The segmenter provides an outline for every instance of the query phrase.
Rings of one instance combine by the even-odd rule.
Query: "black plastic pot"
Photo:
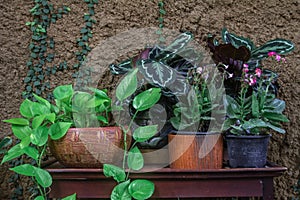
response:
[[[229,166],[235,168],[239,167],[246,168],[260,168],[265,166],[267,161],[267,154],[268,146],[270,135],[247,136],[243,136],[227,135],[226,137],[228,152]]]

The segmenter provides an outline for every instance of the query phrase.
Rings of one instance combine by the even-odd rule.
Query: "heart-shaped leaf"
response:
[[[9,169],[19,174],[27,176],[35,176],[35,169],[32,165],[28,164],[22,164],[24,165],[17,166],[13,168],[11,168]]]
[[[128,187],[130,183],[130,180],[128,180],[126,181],[121,183],[114,187],[114,188],[111,194],[111,200],[130,200],[132,199],[131,196],[128,191]]]
[[[148,126],[143,126],[139,127],[135,130],[133,134],[133,138],[138,142],[144,142],[154,136],[157,132],[157,127],[159,126],[155,125],[150,125]]]
[[[48,171],[45,170],[40,168],[35,167],[35,178],[38,183],[43,187],[50,187],[52,184],[52,178]]]
[[[112,177],[118,182],[120,182],[125,181],[126,175],[123,169],[120,168],[116,166],[109,164],[104,164],[103,169],[104,175],[107,177]]]
[[[154,183],[148,180],[138,179],[136,180],[135,180],[129,185],[128,190],[131,196],[136,199],[138,200],[142,200],[150,198],[154,192],[155,188]]]
[[[138,71],[138,69],[135,69],[127,74],[122,80],[117,87],[116,92],[116,96],[119,101],[123,101],[124,100],[128,97],[130,96],[136,91],[137,87],[137,77],[136,75]]]
[[[136,147],[132,148],[128,153],[128,161],[127,159],[128,167],[131,169],[136,170],[140,170],[144,165],[144,161],[143,156],[139,149]]]
[[[141,93],[136,96],[135,97],[133,101],[133,106],[136,110],[141,111],[146,110],[150,108],[158,102],[161,96],[161,89],[159,88],[151,88]]]
[[[51,126],[49,132],[49,136],[50,134],[51,139],[56,140],[57,140],[63,137],[67,132],[70,127],[71,127],[72,123],[62,122],[58,122],[52,125]]]
[[[23,126],[29,125],[29,121],[27,119],[23,118],[11,118],[13,119],[3,120],[3,122],[4,122],[16,125],[25,125]]]

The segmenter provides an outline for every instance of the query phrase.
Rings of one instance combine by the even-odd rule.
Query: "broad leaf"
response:
[[[19,174],[27,176],[35,176],[35,169],[32,165],[28,164],[22,164],[24,165],[17,166],[13,168],[11,168],[9,169]]]
[[[48,120],[52,123],[54,123],[54,122],[56,118],[56,114],[55,113],[52,113],[44,115],[46,117],[44,118]]]
[[[130,96],[136,91],[137,87],[137,77],[136,75],[138,71],[138,69],[135,69],[127,74],[122,80],[117,87],[116,92],[116,96],[119,101],[123,101],[124,100],[128,97]]]
[[[135,97],[133,101],[133,107],[138,111],[142,111],[146,110],[150,108],[158,102],[161,96],[161,89],[159,88],[151,88],[145,91],[144,91],[136,96]]]
[[[135,130],[133,134],[133,138],[138,142],[144,142],[154,136],[157,132],[157,127],[159,126],[155,125],[150,125],[148,126],[143,126],[139,127]]]
[[[119,184],[119,182],[125,181],[126,175],[124,170],[116,166],[109,164],[104,164],[103,169],[104,175],[107,177],[113,177],[115,181],[116,180]]]
[[[76,193],[73,194],[64,198],[61,199],[63,200],[76,200]]]
[[[15,136],[19,139],[21,140],[26,137],[30,136],[31,132],[32,134],[32,129],[28,126],[12,125],[12,131]]]
[[[70,127],[71,127],[72,123],[62,122],[58,122],[52,125],[51,126],[49,132],[49,136],[50,134],[51,139],[56,140],[60,139],[61,138],[66,134]]]
[[[48,139],[48,128],[46,127],[40,126],[42,127],[39,127],[33,130],[33,132],[30,136],[30,139],[32,143],[38,146],[42,146],[47,143]]]
[[[52,178],[48,171],[45,170],[40,168],[35,167],[35,178],[38,183],[43,187],[50,187],[52,183]]]
[[[34,200],[44,200],[46,199],[42,196],[37,196],[37,198],[36,196]]]
[[[160,87],[170,87],[172,83],[176,82],[176,70],[175,70],[168,66],[162,63],[158,62],[154,60],[149,59],[147,60],[140,60],[137,64],[139,71],[143,74],[145,78],[149,83],[153,85],[157,85]]]
[[[131,196],[128,191],[128,187],[130,183],[130,180],[127,180],[127,181],[120,183],[116,186],[114,188],[111,194],[111,200],[130,200],[132,199]]]
[[[32,158],[37,161],[38,161],[38,159],[40,155],[39,156],[39,152],[36,148],[29,146],[24,148],[23,149],[23,153],[24,153],[28,156]]]
[[[19,144],[18,144],[14,146],[8,150],[8,151],[4,156],[1,162],[2,165],[5,162],[9,161],[22,155],[23,155],[24,151],[23,150],[20,146]]]
[[[23,138],[20,143],[20,147],[23,148],[28,147],[30,144],[31,143],[30,136],[27,136]]]
[[[16,125],[22,125],[26,126],[29,125],[29,121],[27,119],[23,118],[11,118],[13,119],[3,120],[3,122],[4,122]]]
[[[267,119],[276,121],[281,122],[289,122],[288,118],[283,114],[274,112],[264,112],[263,115],[263,117],[267,118]]]
[[[247,130],[250,129],[248,130],[255,128],[263,128],[267,127],[267,125],[263,120],[259,119],[249,119],[251,120],[247,121],[242,125],[243,129]]]
[[[69,102],[70,102],[74,92],[72,85],[63,85],[56,87],[53,92],[54,98],[63,102],[69,104]]]
[[[232,33],[229,33],[225,27],[222,31],[222,38],[225,43],[231,43],[235,48],[239,48],[241,46],[246,46],[250,51],[256,48],[254,44],[249,38],[245,38],[240,36],[238,36]]]
[[[128,153],[128,157],[127,161],[128,165],[129,168],[135,170],[140,170],[144,165],[144,161],[143,156],[139,149],[137,148],[139,147],[135,147],[131,149]]]
[[[285,54],[293,50],[294,48],[294,44],[290,41],[283,39],[277,39],[266,42],[264,45],[263,45],[255,49],[251,52],[251,58],[260,59],[267,57],[269,52],[275,52],[278,54]]]
[[[152,182],[148,180],[139,179],[135,180],[130,184],[128,188],[129,192],[133,198],[137,199],[138,200],[142,200],[150,198],[153,195],[155,187],[153,183],[154,182]]]
[[[46,105],[44,106],[48,106],[46,107],[50,109],[51,108],[51,104],[45,99],[35,94],[33,94],[34,98],[40,103]]]
[[[20,106],[20,111],[21,115],[27,118],[29,118],[29,119],[34,117],[34,115],[35,115],[33,110],[34,106],[34,102],[31,101],[27,99],[25,99]]]
[[[270,123],[267,123],[267,127],[271,128],[272,129],[277,132],[282,133],[280,134],[285,134],[285,130],[279,127],[275,126]]]
[[[41,116],[37,116],[33,118],[32,124],[32,128],[35,129],[39,127],[43,122],[45,118],[45,115],[39,115]]]

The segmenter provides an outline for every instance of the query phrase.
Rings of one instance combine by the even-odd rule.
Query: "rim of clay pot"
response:
[[[229,134],[231,135],[226,135],[225,138],[229,138],[234,139],[232,138],[237,139],[255,139],[262,138],[271,137],[271,134],[255,135],[235,135]]]
[[[184,131],[173,131],[169,134],[171,134],[175,135],[173,134],[186,135],[212,135],[221,134],[221,132],[200,132]]]
[[[120,129],[121,131],[121,127],[117,126],[108,126],[106,127],[89,127],[79,128],[73,127],[68,129],[68,131],[83,130],[91,130],[106,129]]]

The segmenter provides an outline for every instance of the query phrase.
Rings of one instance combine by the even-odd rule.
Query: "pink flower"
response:
[[[279,61],[281,60],[281,56],[280,55],[276,55],[276,60]]]
[[[270,57],[278,54],[275,53],[277,52],[272,52],[274,51],[268,53],[269,58]]]
[[[251,86],[255,85],[257,81],[256,78],[251,76],[249,80],[249,85]]]
[[[260,68],[256,68],[255,71],[256,76],[259,77],[261,76],[262,72],[262,71]]]
[[[282,62],[284,62],[285,64],[286,60],[285,58],[281,58]]]
[[[250,70],[248,68],[244,68],[243,71],[245,73],[246,73]]]

